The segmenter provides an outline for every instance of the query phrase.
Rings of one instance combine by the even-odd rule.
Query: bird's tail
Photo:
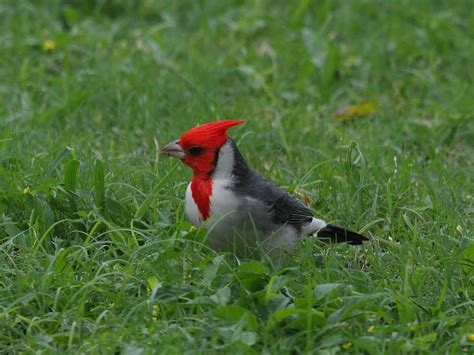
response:
[[[317,234],[318,239],[326,239],[330,242],[341,243],[347,243],[351,245],[359,245],[364,243],[362,242],[368,240],[368,238],[362,235],[352,231],[331,224],[327,224],[326,227],[322,228]]]

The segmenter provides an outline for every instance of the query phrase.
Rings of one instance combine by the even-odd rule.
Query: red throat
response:
[[[198,175],[194,175],[191,183],[191,187],[192,197],[198,208],[201,216],[202,221],[208,220],[210,213],[210,207],[211,203],[210,199],[212,194],[212,185],[213,183],[211,178],[205,178]]]

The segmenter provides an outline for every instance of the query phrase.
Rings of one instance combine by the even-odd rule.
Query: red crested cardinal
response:
[[[223,120],[196,126],[185,133],[178,139],[161,148],[161,154],[168,155],[179,159],[193,170],[194,175],[186,191],[185,202],[185,212],[190,222],[197,227],[203,226],[208,230],[207,243],[215,251],[232,251],[239,257],[256,257],[255,250],[261,251],[273,258],[279,251],[293,251],[298,240],[307,235],[315,234],[320,238],[334,242],[345,242],[352,245],[359,245],[367,238],[355,232],[330,224],[314,217],[312,212],[300,201],[250,169],[239,151],[233,139],[227,136],[227,129],[246,122],[242,120]]]

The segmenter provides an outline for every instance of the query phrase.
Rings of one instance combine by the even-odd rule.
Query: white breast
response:
[[[192,196],[191,186],[191,182],[187,188],[185,198],[185,212],[188,219],[194,226],[199,227],[201,224],[201,218],[199,210]]]
[[[212,188],[210,217],[206,222],[206,226],[208,227],[212,225],[224,216],[226,216],[238,210],[239,202],[232,190],[228,189],[229,181],[227,180],[217,179],[219,180],[213,180]],[[201,214],[192,196],[191,184],[189,184],[186,191],[185,202],[185,208],[186,216],[193,225],[197,227],[203,223]]]
[[[230,183],[230,181],[226,179],[214,179],[212,187],[211,204],[211,209],[210,220],[215,221],[223,217],[231,214],[237,211],[239,206],[239,201],[237,197],[232,190],[228,188]]]

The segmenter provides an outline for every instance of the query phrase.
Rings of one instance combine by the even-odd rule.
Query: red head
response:
[[[178,140],[169,144],[162,149],[161,153],[179,158],[187,165],[193,169],[195,175],[206,176],[214,170],[214,163],[216,159],[217,150],[222,147],[227,140],[227,129],[246,122],[243,120],[223,120],[204,124],[193,128],[184,133]]]

